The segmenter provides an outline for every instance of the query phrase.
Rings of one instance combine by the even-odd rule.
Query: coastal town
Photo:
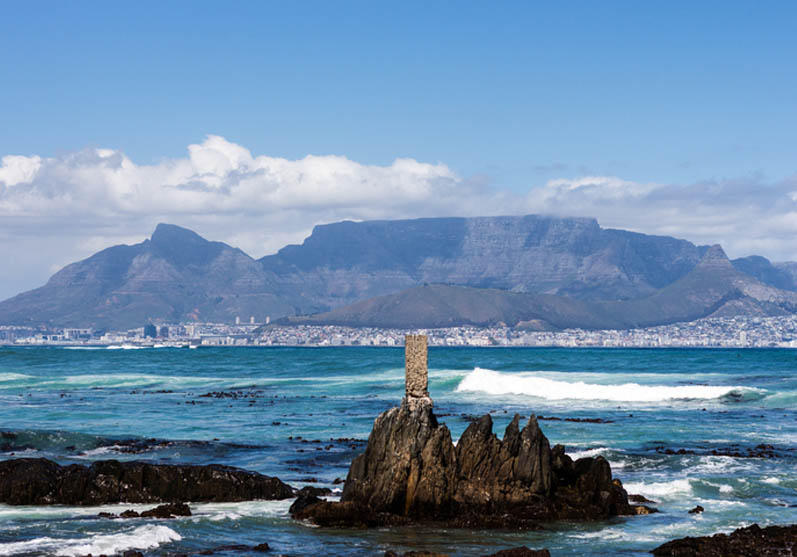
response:
[[[0,325],[0,345],[27,346],[102,346],[110,348],[182,347],[193,348],[212,346],[402,346],[406,334],[418,333],[427,335],[431,346],[463,346],[492,347],[511,346],[566,347],[654,347],[797,348],[797,315],[775,317],[750,317],[710,318],[653,327],[619,330],[568,329],[557,331],[534,331],[508,327],[458,327],[426,329],[357,328],[330,325],[322,326],[285,326],[267,323],[256,323],[254,317],[243,323],[237,318],[235,324],[211,323],[177,323],[149,324],[125,331],[97,331],[85,328],[51,328]]]

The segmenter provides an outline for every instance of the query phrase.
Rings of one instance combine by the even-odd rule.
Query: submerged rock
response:
[[[198,502],[228,502],[258,499],[284,499],[293,497],[293,489],[279,479],[232,467],[217,465],[165,465],[142,462],[97,461],[88,466],[79,465],[61,466],[49,459],[11,459],[0,463],[0,502],[13,505],[44,505],[55,504],[78,505],[96,505],[120,502],[136,503],[193,501]]]
[[[793,555],[797,550],[797,525],[759,527],[756,523],[746,528],[740,528],[729,534],[716,534],[712,536],[696,537],[686,537],[668,542],[651,551],[656,557],[725,557],[729,556],[740,557],[768,557]]]
[[[307,504],[291,514],[297,519],[307,519],[324,526],[370,526],[393,525],[411,522],[439,522],[462,527],[532,528],[545,519],[600,519],[617,515],[643,514],[629,503],[627,494],[619,480],[613,480],[609,464],[603,457],[583,458],[574,462],[559,444],[552,449],[533,415],[520,430],[520,416],[516,415],[500,440],[492,431],[493,423],[489,414],[471,423],[454,447],[448,427],[438,423],[429,398],[405,398],[400,406],[386,411],[376,419],[366,450],[352,461],[340,503],[321,501]]]
[[[118,515],[106,512],[102,512],[98,514],[99,517],[112,519],[123,518],[163,518],[167,519],[174,518],[178,516],[192,516],[189,506],[184,503],[173,503],[162,505],[139,513],[136,511],[128,509]]]
[[[506,549],[483,557],[550,557],[550,553],[547,549],[537,550],[533,550],[525,546],[518,547]]]

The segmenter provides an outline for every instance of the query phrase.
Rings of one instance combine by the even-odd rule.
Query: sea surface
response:
[[[517,545],[550,549],[552,555],[643,555],[668,539],[730,531],[756,522],[761,525],[797,523],[797,350],[477,348],[430,348],[430,390],[437,414],[457,439],[473,417],[491,412],[499,437],[514,414],[544,416],[540,424],[551,444],[562,443],[572,457],[604,455],[628,491],[654,500],[660,514],[586,523],[551,523],[539,532],[440,530],[419,527],[370,530],[331,530],[292,521],[287,512],[292,501],[190,505],[195,516],[169,520],[110,520],[97,518],[97,512],[150,508],[154,505],[113,505],[101,507],[19,507],[0,505],[0,555],[109,555],[134,547],[148,555],[198,552],[229,544],[269,544],[277,555],[381,555],[386,550],[427,550],[459,555],[481,555]],[[376,415],[399,403],[404,391],[403,348],[154,348],[133,350],[0,347],[0,458],[45,457],[64,463],[87,463],[95,459],[146,460],[168,463],[222,463],[276,476],[296,487],[309,485],[339,488],[335,478],[345,478],[349,463],[363,449]],[[687,512],[698,504],[706,509],[701,515]],[[604,423],[569,421],[564,419],[601,419]],[[747,457],[765,450],[773,458]]]

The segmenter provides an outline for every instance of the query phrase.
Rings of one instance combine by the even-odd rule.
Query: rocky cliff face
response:
[[[682,240],[601,228],[594,219],[526,215],[522,216],[459,218],[437,218],[395,221],[346,222],[318,226],[301,246],[288,246],[275,255],[260,260],[264,268],[292,283],[305,285],[315,299],[329,307],[337,307],[353,301],[394,292],[422,283],[440,283],[538,293],[563,294],[583,299],[628,299],[648,294],[686,274],[699,260],[704,249]]]
[[[552,449],[533,415],[522,429],[517,414],[508,426],[502,440],[493,433],[491,416],[486,416],[468,426],[455,448],[448,427],[438,423],[428,400],[404,398],[400,407],[390,409],[377,418],[365,452],[352,462],[340,503],[310,501],[299,504],[292,512],[296,518],[309,519],[321,525],[375,526],[408,522],[443,522],[452,526],[495,527],[536,527],[539,521],[557,519],[595,519],[618,515],[648,512],[644,507],[631,506],[619,480],[613,480],[608,462],[601,457],[580,459],[574,463],[559,445]]]

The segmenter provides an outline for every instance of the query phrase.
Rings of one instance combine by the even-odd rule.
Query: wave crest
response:
[[[37,538],[25,541],[0,544],[0,555],[12,555],[21,553],[40,552],[67,557],[91,554],[102,554],[113,555],[129,549],[147,550],[156,548],[162,544],[183,539],[177,532],[165,526],[159,525],[145,525],[125,532],[113,534],[99,534],[87,539],[60,539],[47,537]]]
[[[504,373],[477,367],[464,378],[456,388],[456,392],[481,392],[493,395],[526,395],[551,400],[582,400],[624,402],[661,402],[671,400],[696,400],[718,399],[737,401],[760,397],[763,391],[759,389],[738,386],[670,385],[643,385],[636,383],[610,384],[593,384],[580,381],[575,382],[559,381],[536,376],[532,373]]]

